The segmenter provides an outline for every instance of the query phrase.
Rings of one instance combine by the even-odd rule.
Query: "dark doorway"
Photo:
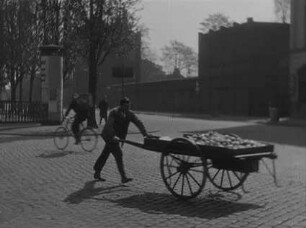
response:
[[[305,65],[299,69],[298,72],[298,101],[302,103],[306,103],[306,65]]]

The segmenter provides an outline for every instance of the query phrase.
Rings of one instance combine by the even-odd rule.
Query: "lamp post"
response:
[[[62,121],[63,99],[63,58],[61,54],[61,47],[57,45],[46,45],[40,47],[42,68],[41,66],[41,103],[47,105],[48,105],[48,117],[47,122],[51,124],[57,124]]]

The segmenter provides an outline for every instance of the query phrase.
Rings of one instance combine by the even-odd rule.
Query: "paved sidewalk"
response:
[[[84,152],[79,146],[71,144],[66,151],[59,151],[55,149],[52,139],[49,135],[57,126],[43,126],[35,124],[0,124],[0,228],[35,228],[48,227],[79,228],[148,227],[173,227],[200,228],[204,227],[223,228],[238,228],[242,227],[251,228],[306,228],[306,145],[305,141],[306,131],[300,127],[259,123],[253,120],[245,121],[232,120],[224,121],[209,119],[170,118],[166,116],[154,115],[140,115],[148,129],[160,129],[160,134],[173,136],[184,131],[205,130],[214,129],[236,133],[244,137],[251,137],[259,140],[266,139],[275,145],[275,150],[279,156],[276,162],[278,182],[279,186],[274,186],[272,178],[261,164],[259,173],[251,173],[245,184],[246,193],[240,188],[232,192],[219,191],[207,180],[205,187],[199,197],[187,202],[178,201],[166,188],[160,174],[160,154],[133,147],[129,145],[124,145],[124,157],[126,170],[129,176],[134,178],[133,182],[124,185],[120,184],[120,180],[114,159],[110,156],[102,175],[106,178],[107,182],[98,182],[93,180],[93,172],[92,167],[104,144],[99,138],[98,148],[91,153]],[[140,134],[130,134],[128,139],[141,142],[142,138]]]
[[[251,123],[264,124],[276,126],[281,126],[302,127],[306,127],[306,119],[296,118],[282,118],[277,122],[273,122],[275,123],[270,122],[269,118],[258,117],[258,118],[254,117],[234,116],[215,116],[203,114],[192,114],[185,113],[181,114],[177,113],[169,113],[151,112],[137,111],[138,114],[147,115],[159,116],[163,116],[171,118],[179,118],[198,119],[216,121],[249,122]],[[37,123],[0,123],[0,135],[4,135],[6,133],[18,133],[26,135],[27,134],[31,134],[42,133],[42,135],[46,135],[51,133],[55,130],[58,125],[44,125]],[[101,126],[99,126],[98,131],[101,131]]]
[[[194,113],[176,113],[158,112],[154,112],[138,111],[138,113],[146,115],[153,115],[166,116],[174,118],[191,118],[207,120],[212,120],[216,121],[220,120],[225,121],[234,121],[241,122],[241,121],[257,123],[262,124],[266,124],[286,126],[302,127],[306,127],[306,118],[302,119],[303,118],[296,118],[284,117],[280,118],[278,122],[270,122],[270,119],[267,117],[253,117],[239,116],[217,115],[200,114]]]
[[[287,126],[302,127],[306,127],[306,119],[302,119],[288,118],[283,118],[285,119],[281,119],[278,123],[274,123],[277,124]]]

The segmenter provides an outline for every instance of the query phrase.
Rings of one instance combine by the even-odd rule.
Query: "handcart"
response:
[[[278,157],[274,151],[274,146],[269,144],[248,140],[240,140],[241,138],[235,135],[228,135],[218,134],[227,136],[224,141],[228,141],[228,138],[235,137],[244,143],[230,145],[225,142],[221,142],[214,146],[209,137],[205,142],[197,140],[197,136],[193,134],[185,134],[180,138],[171,139],[170,137],[162,137],[156,136],[144,139],[144,143],[140,143],[128,140],[124,140],[125,143],[148,150],[161,153],[160,164],[160,170],[163,181],[169,191],[176,197],[184,200],[194,198],[200,194],[204,187],[207,179],[216,187],[224,191],[230,191],[242,186],[250,173],[258,172],[259,168],[259,163],[261,160],[269,172],[273,177],[275,185],[277,185],[275,165],[275,159]],[[272,161],[272,169],[262,158],[267,158]],[[253,141],[253,146],[247,143]]]

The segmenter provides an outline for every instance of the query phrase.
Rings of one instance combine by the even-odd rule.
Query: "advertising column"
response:
[[[49,45],[40,47],[41,55],[41,89],[42,87],[41,100],[42,104],[48,104],[48,123],[53,124],[57,124],[62,121],[63,101],[63,58],[61,54],[60,47],[56,45]]]

